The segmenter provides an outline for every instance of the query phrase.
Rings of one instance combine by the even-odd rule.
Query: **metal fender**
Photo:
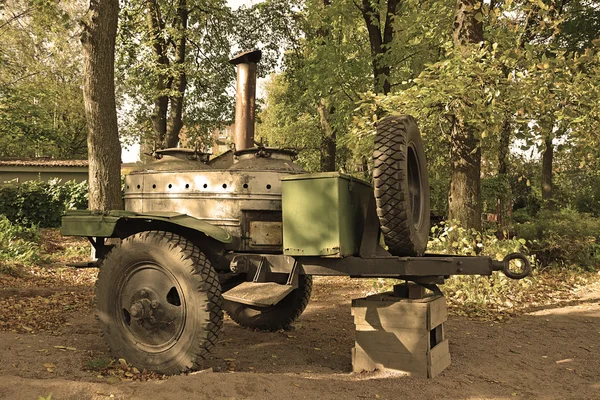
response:
[[[117,226],[127,226],[127,222],[133,223],[138,222],[150,223],[154,222],[167,223],[201,232],[210,237],[222,243],[230,243],[232,239],[231,235],[223,229],[191,216],[185,214],[174,212],[166,212],[154,211],[141,213],[122,210],[113,210],[106,212],[98,212],[86,210],[74,210],[66,212],[62,219],[60,233],[65,236],[104,237],[119,237],[118,232],[115,232]]]

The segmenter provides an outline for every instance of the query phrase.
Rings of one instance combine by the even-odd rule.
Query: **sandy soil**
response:
[[[232,399],[488,399],[600,399],[600,285],[592,286],[579,298],[561,307],[542,309],[502,322],[482,322],[451,316],[446,325],[453,364],[438,377],[430,380],[383,373],[351,374],[351,357],[354,335],[350,306],[351,299],[366,294],[356,282],[345,278],[316,278],[313,298],[307,310],[296,323],[294,331],[270,333],[256,332],[241,328],[227,319],[218,349],[204,365],[205,370],[192,374],[142,382],[128,382],[104,376],[88,368],[92,361],[110,357],[100,336],[90,306],[65,310],[68,320],[58,328],[48,333],[19,333],[0,330],[0,399],[36,399],[52,394],[52,399]],[[48,295],[29,290],[29,296]]]

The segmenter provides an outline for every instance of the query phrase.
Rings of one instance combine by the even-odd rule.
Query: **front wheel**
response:
[[[136,234],[125,239],[107,255],[100,270],[96,286],[97,311],[104,337],[114,354],[125,359],[140,370],[145,369],[166,374],[172,374],[196,368],[217,342],[223,319],[221,290],[216,272],[200,249],[181,236],[164,231],[150,231]]]

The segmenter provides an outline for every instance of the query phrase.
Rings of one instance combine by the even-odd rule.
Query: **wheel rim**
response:
[[[423,195],[421,174],[418,156],[413,144],[408,146],[407,153],[407,169],[408,181],[409,203],[411,211],[412,219],[415,229],[419,229],[423,220],[423,210],[424,208],[423,203],[424,199]]]
[[[185,327],[187,306],[181,285],[171,272],[158,264],[150,262],[144,262],[129,266],[124,273],[117,292],[118,297],[116,303],[115,315],[120,316],[119,323],[126,339],[139,348],[149,353],[158,353],[166,351],[175,345],[180,337]]]

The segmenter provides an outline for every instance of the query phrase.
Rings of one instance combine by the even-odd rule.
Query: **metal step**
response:
[[[223,298],[230,301],[254,306],[267,307],[276,304],[289,294],[293,289],[292,285],[284,285],[270,282],[264,283],[245,282],[222,294]]]

